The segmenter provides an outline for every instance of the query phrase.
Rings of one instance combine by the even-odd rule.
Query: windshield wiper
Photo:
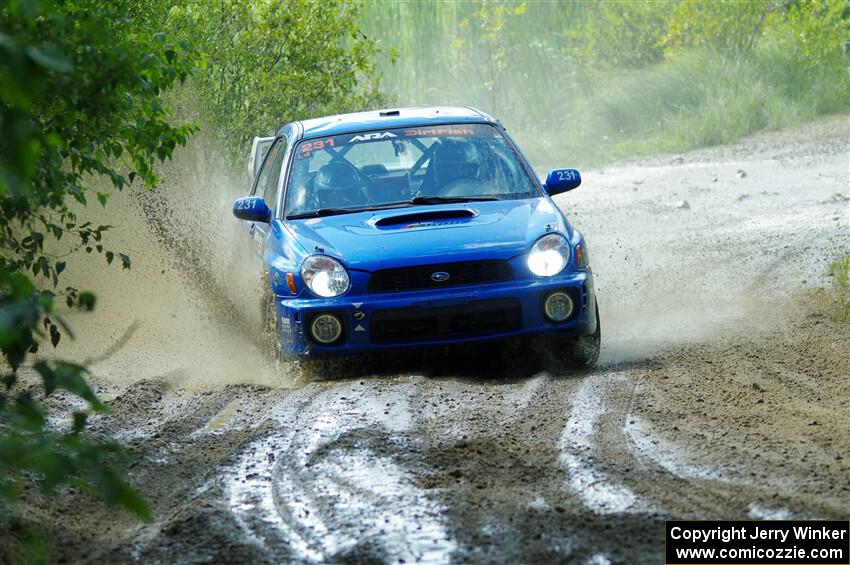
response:
[[[289,215],[288,214],[287,219],[300,219],[336,215],[354,213],[400,207],[408,206],[412,205],[410,201],[404,201],[400,202],[395,202],[377,205],[352,208],[324,208],[317,210]]]
[[[288,215],[286,219],[298,219],[329,216],[352,213],[362,211],[358,209],[332,208],[324,208],[316,210],[297,214]]]
[[[352,208],[324,208],[312,211],[288,215],[286,219],[302,219],[354,213],[415,205],[433,205],[451,203],[459,203],[481,201],[491,201],[500,200],[499,198],[478,196],[462,197],[422,196],[417,196],[407,201],[393,202],[372,206]]]
[[[493,197],[478,196],[460,197],[428,196],[417,196],[412,198],[409,202],[415,205],[432,205],[450,203],[459,203],[481,201],[494,201],[500,199]]]

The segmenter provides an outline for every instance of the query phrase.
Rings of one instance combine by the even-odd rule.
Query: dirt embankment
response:
[[[293,385],[284,377],[253,370],[259,355],[249,335],[228,340],[216,317],[204,314],[202,304],[177,308],[192,295],[166,254],[158,258],[147,288],[134,287],[130,308],[110,320],[93,318],[85,322],[105,350],[135,321],[138,328],[118,351],[94,366],[95,381],[113,411],[92,421],[92,432],[125,440],[135,460],[130,477],[153,505],[157,521],[145,525],[77,494],[47,501],[30,491],[22,508],[23,519],[42,522],[60,560],[101,562],[484,562],[659,563],[663,552],[663,520],[673,518],[848,518],[850,503],[850,330],[830,320],[830,298],[823,290],[826,261],[850,247],[847,164],[847,122],[817,123],[801,130],[763,134],[738,145],[588,172],[582,188],[557,200],[590,241],[602,312],[605,349],[600,367],[589,373],[557,376],[520,369],[510,374],[449,358],[404,364],[389,374],[363,375]],[[17,529],[2,534],[0,544],[14,547],[22,534]]]

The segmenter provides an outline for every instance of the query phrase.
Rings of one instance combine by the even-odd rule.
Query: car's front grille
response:
[[[473,301],[464,305],[439,308],[408,308],[377,311],[371,315],[370,335],[373,343],[423,342],[446,339],[482,336],[516,331],[522,328],[522,312],[519,300],[512,298]]]
[[[375,271],[370,277],[368,289],[370,293],[378,293],[441,288],[451,286],[481,284],[511,280],[514,276],[513,271],[508,263],[502,260],[487,260],[458,263],[435,264]]]

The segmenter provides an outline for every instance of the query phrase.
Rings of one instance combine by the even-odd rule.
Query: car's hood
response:
[[[549,231],[562,233],[570,237],[569,228],[563,217],[547,197],[529,199],[475,202],[411,207],[288,221],[284,224],[309,253],[321,253],[337,257],[349,268],[368,270],[431,263],[476,259],[509,258],[525,252],[536,239]]]

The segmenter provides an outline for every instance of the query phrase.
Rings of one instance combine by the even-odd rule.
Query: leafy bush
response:
[[[600,2],[588,4],[570,33],[574,42],[566,48],[575,55],[576,59],[588,64],[600,67],[605,70],[640,67],[660,62],[664,55],[661,45],[663,37],[667,29],[665,18],[668,8],[661,3],[649,2]]]
[[[187,44],[171,44],[164,35],[144,29],[143,20],[137,18],[139,3],[128,0],[102,3],[91,0],[56,3],[46,0],[5,2],[0,8],[0,134],[0,347],[7,366],[2,375],[5,392],[0,393],[0,502],[14,499],[22,481],[35,481],[48,491],[69,482],[148,518],[147,506],[123,479],[116,463],[117,445],[93,440],[83,434],[88,415],[105,410],[85,381],[85,368],[67,361],[49,362],[39,357],[39,348],[46,339],[55,347],[69,330],[55,310],[57,299],[63,298],[68,307],[94,308],[94,295],[71,288],[60,289],[59,280],[66,262],[46,251],[46,241],[64,239],[72,250],[101,254],[108,264],[118,257],[124,268],[130,268],[130,258],[104,247],[103,236],[110,226],[93,224],[78,217],[71,204],[85,206],[90,196],[84,181],[94,177],[106,177],[118,191],[138,178],[150,187],[157,182],[153,163],[170,157],[175,147],[185,143],[194,126],[171,126],[169,111],[159,103],[159,94],[185,78],[193,68],[193,55]],[[40,377],[45,396],[61,388],[83,399],[89,408],[75,412],[70,430],[47,426],[46,409],[33,392],[19,383],[19,369],[27,368]],[[106,205],[110,192],[99,192],[94,195],[101,205]]]
[[[668,14],[666,35],[658,42],[668,50],[674,50],[685,47],[707,47],[738,56],[752,53],[771,15],[781,9],[785,2],[781,0],[750,0],[746,3],[735,0],[716,0],[712,2],[696,2],[686,1],[677,3]]]
[[[244,164],[244,157],[253,136],[273,133],[287,121],[350,111],[359,111],[381,102],[375,66],[378,53],[374,43],[360,32],[358,5],[350,0],[281,2],[274,0],[222,0],[213,9],[206,3],[174,3],[163,23],[176,36],[191,42],[202,55],[202,70],[195,76],[189,89],[193,100],[187,107],[216,129],[220,143],[241,168]]]
[[[588,162],[597,162],[662,151],[679,151],[702,146],[733,143],[745,135],[766,128],[777,128],[796,124],[813,118],[820,113],[836,111],[848,102],[842,96],[850,87],[847,76],[826,72],[798,79],[804,71],[784,57],[778,62],[773,51],[750,57],[728,55],[707,49],[689,51],[669,56],[665,62],[646,69],[622,71],[593,92],[592,100],[578,100],[582,109],[573,128],[575,135],[561,144],[561,151]]]

